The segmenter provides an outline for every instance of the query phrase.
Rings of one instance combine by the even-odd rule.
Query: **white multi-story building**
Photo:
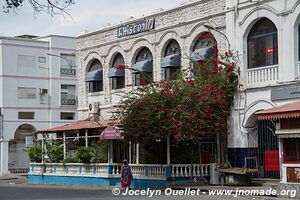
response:
[[[32,142],[32,133],[36,130],[41,130],[71,122],[77,119],[77,115],[76,111],[77,107],[77,76],[76,78],[77,70],[75,64],[75,48],[76,50],[75,38],[62,36],[52,35],[41,37],[37,37],[25,35],[17,37],[0,37],[0,97],[1,125],[0,134],[1,154],[0,173],[5,174],[9,170],[13,171],[23,169],[28,169],[29,160],[27,153],[24,149]]]
[[[279,128],[279,121],[281,117],[271,117],[260,118],[266,120],[259,120],[257,112],[261,110],[276,107],[300,100],[300,83],[299,79],[300,75],[300,70],[299,66],[300,54],[299,46],[300,0],[227,0],[226,3],[227,12],[226,17],[226,33],[234,50],[238,51],[240,55],[241,81],[243,85],[240,89],[235,100],[235,105],[232,114],[231,124],[229,138],[229,158],[234,166],[244,166],[245,157],[257,157],[260,173],[260,177],[280,179],[280,168],[279,155],[286,156],[278,153],[280,147],[275,130]],[[293,162],[300,163],[299,140],[295,134],[287,136],[294,139],[287,139],[286,145],[290,147],[298,156],[292,158]],[[290,127],[299,128],[300,124],[291,121],[285,123],[286,128]],[[278,113],[284,118],[288,119],[287,114]],[[300,111],[295,108],[295,112]],[[282,158],[281,162],[285,162]]]

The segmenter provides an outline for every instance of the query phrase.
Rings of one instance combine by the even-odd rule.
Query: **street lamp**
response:
[[[209,31],[212,30],[213,30],[223,35],[226,39],[228,43],[228,52],[230,49],[230,43],[228,37],[226,36],[227,35],[222,32],[216,29],[217,28],[210,25],[206,24],[203,26],[209,30]]]

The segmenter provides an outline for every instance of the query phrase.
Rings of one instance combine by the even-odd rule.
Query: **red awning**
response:
[[[100,139],[103,140],[120,140],[124,139],[120,134],[120,132],[115,128],[111,126],[109,126],[103,130],[100,136]]]
[[[92,121],[79,121],[74,123],[68,124],[67,124],[60,126],[44,130],[36,131],[36,133],[50,133],[66,131],[70,131],[86,129],[104,128],[108,126],[111,122],[110,121],[102,120],[98,122]]]
[[[257,117],[258,115],[258,120],[268,120],[281,119],[296,118],[300,117],[300,102],[294,102],[296,103],[292,103],[280,106],[273,108],[260,111],[256,112]]]

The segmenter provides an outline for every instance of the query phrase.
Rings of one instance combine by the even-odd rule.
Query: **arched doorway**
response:
[[[27,172],[29,168],[29,157],[27,151],[26,153],[26,148],[30,147],[29,146],[29,142],[33,140],[33,132],[36,131],[35,127],[29,124],[21,124],[16,130],[14,135],[14,139],[9,142],[9,171],[12,172]],[[27,139],[27,144],[26,142]]]

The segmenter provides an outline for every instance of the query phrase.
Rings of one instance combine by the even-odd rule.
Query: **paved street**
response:
[[[280,199],[278,198],[242,197],[235,198],[231,196],[228,197],[224,196],[210,196],[202,194],[198,196],[167,196],[163,194],[158,196],[154,196],[150,198],[145,196],[135,196],[121,195],[115,196],[111,193],[113,188],[99,188],[87,187],[57,186],[35,185],[28,185],[25,176],[23,176],[16,179],[4,179],[0,180],[0,200],[52,200],[97,200],[101,199],[105,200],[112,199],[119,199],[123,200],[136,199],[171,200],[180,200],[187,199],[194,200],[198,199],[205,200],[211,200],[215,199],[224,200],[237,199],[241,200],[258,199]]]

